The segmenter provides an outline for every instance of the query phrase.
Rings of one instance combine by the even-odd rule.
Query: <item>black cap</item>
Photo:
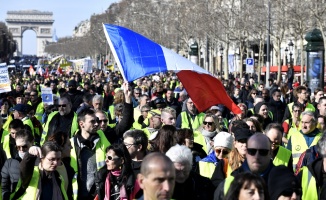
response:
[[[77,87],[77,82],[74,80],[70,80],[68,83],[68,87],[71,87],[69,86],[73,87]]]
[[[247,139],[251,136],[252,136],[253,133],[248,129],[242,128],[233,128],[235,129],[231,131],[234,133],[235,140],[238,141],[243,139]]]

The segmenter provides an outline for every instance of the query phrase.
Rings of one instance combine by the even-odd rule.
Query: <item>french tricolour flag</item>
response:
[[[204,69],[198,66],[192,62],[172,51],[135,32],[123,27],[109,24],[103,24],[105,34],[118,66],[124,79],[129,82],[145,76],[160,72],[175,71],[179,79],[183,84],[194,103],[199,111],[204,111],[211,107],[212,105],[223,104],[236,114],[240,114],[242,112],[239,108],[231,99],[227,94],[221,82]]]

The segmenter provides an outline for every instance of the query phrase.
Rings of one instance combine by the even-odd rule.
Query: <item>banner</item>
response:
[[[8,71],[8,65],[7,67],[6,63],[0,63],[0,93],[10,92],[11,90],[10,81]]]
[[[41,94],[42,100],[44,104],[53,105],[53,98],[52,89],[50,88],[43,88],[42,86],[41,90]]]

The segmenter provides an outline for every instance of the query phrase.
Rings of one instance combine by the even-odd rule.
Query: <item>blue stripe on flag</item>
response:
[[[161,46],[139,34],[132,31],[123,27],[108,24],[104,24],[107,34],[112,43],[122,67],[124,72],[125,77],[127,81],[132,81],[141,77],[149,75],[154,73],[167,71],[166,63],[163,51]]]

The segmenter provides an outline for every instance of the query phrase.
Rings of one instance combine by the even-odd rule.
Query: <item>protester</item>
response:
[[[174,192],[171,199],[195,199],[193,200],[212,199],[213,195],[214,188],[212,184],[209,179],[202,176],[192,171],[192,154],[190,149],[183,145],[177,145],[172,147],[166,152],[166,156],[170,158],[173,163],[176,170],[176,175]]]
[[[176,175],[176,170],[172,161],[168,157],[161,153],[155,152],[146,156],[143,161],[141,167],[141,171],[139,175],[138,174],[138,179],[140,186],[143,190],[143,200],[154,200],[167,199],[171,199],[174,190]]]

